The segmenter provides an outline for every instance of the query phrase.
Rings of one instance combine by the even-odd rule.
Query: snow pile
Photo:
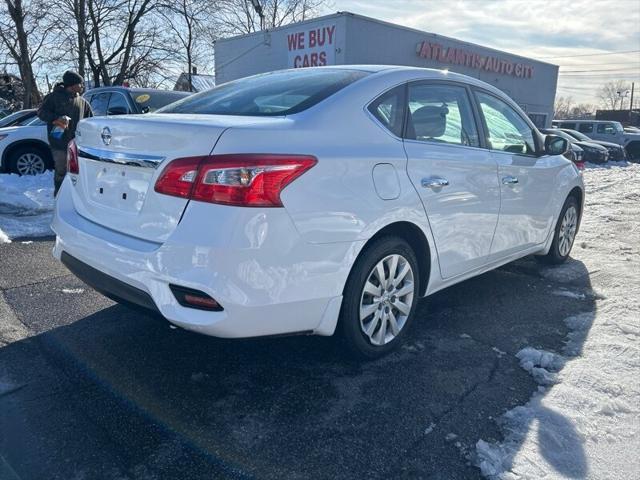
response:
[[[34,237],[52,235],[50,225],[53,213],[54,202],[53,191],[53,172],[48,171],[41,175],[33,176],[20,176],[13,174],[0,174],[0,243],[9,242],[14,238],[23,237]]]
[[[575,285],[568,285],[576,299],[594,297],[596,310],[564,319],[570,330],[565,346],[560,354],[525,347],[517,354],[521,367],[530,372],[541,386],[527,404],[508,411],[498,422],[504,435],[504,441],[495,444],[479,440],[476,445],[476,462],[484,476],[493,479],[619,479],[640,478],[640,325],[640,165],[618,164],[584,170],[587,196],[583,221],[572,256],[579,261],[541,270],[544,277],[568,284],[578,278],[576,264],[581,261],[598,293],[591,291],[575,292]]]

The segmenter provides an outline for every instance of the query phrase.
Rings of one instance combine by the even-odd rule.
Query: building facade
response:
[[[421,31],[346,12],[338,13],[270,30],[219,40],[215,51],[216,83],[220,84],[246,76],[280,69],[330,65],[373,64],[402,65],[450,70],[477,78],[497,87],[513,98],[538,126],[545,127],[551,124],[558,77],[558,66],[474,44],[435,34]]]

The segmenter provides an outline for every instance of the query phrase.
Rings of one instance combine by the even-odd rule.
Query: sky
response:
[[[596,94],[599,87],[606,82],[619,79],[636,82],[634,97],[640,98],[640,0],[408,0],[335,0],[325,13],[347,11],[414,28],[427,31],[545,61],[560,66],[557,96],[571,96],[576,103],[599,104]]]

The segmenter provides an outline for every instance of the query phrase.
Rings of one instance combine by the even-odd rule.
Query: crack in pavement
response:
[[[72,277],[74,276],[71,272],[59,275],[46,278],[38,281],[20,285],[4,288],[0,287],[0,292],[7,292],[21,288],[40,285],[40,284],[45,283],[49,281],[71,276]]]

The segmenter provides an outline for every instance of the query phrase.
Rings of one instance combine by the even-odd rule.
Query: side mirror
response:
[[[545,154],[550,155],[564,155],[569,149],[569,141],[564,138],[554,135],[547,135],[545,139],[544,148]]]
[[[112,115],[122,115],[127,114],[129,113],[127,109],[128,108],[123,107],[116,106],[112,107],[107,110],[107,115],[111,116]]]

